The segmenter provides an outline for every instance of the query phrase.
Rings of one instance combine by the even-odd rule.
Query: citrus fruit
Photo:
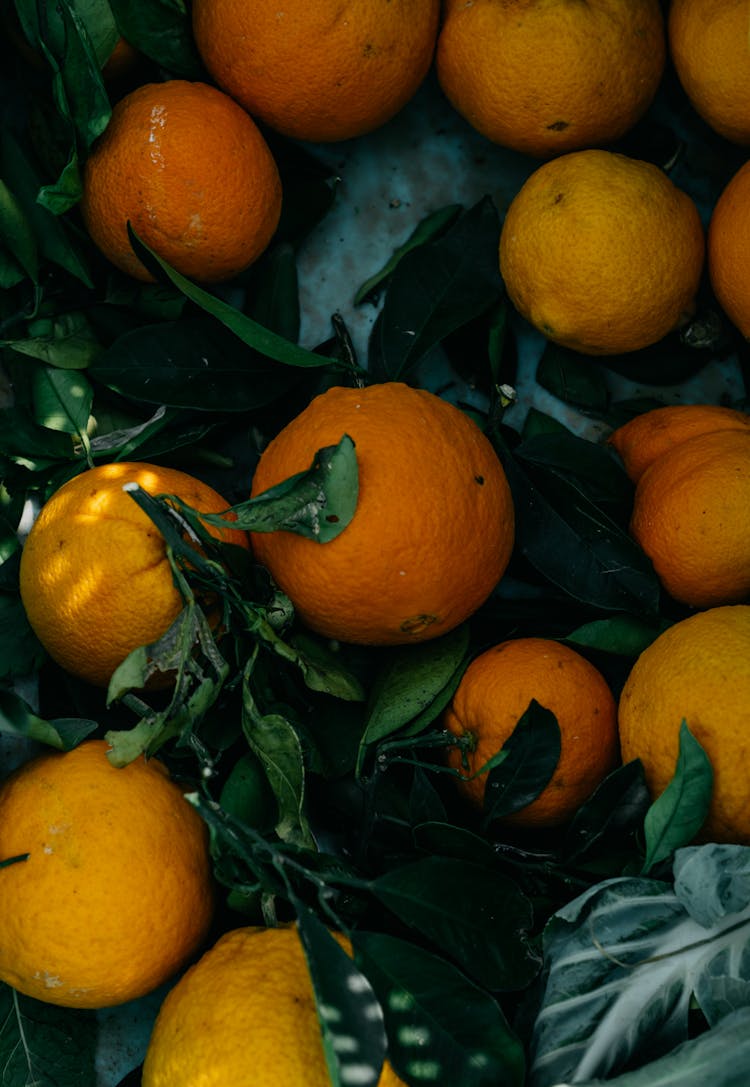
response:
[[[191,967],[169,992],[156,1019],[143,1067],[142,1087],[226,1087],[248,1087],[260,1083],[267,1087],[329,1087],[329,1082],[314,994],[305,955],[296,927],[286,926],[266,929],[249,927],[229,931]],[[386,1061],[378,1083],[379,1087],[397,1087],[402,1083]],[[351,956],[351,945],[344,936],[332,934]]]
[[[750,143],[750,51],[748,47],[748,9],[744,0],[671,0],[668,18],[668,37],[670,53],[679,79],[693,107],[714,130],[729,140],[742,145]]]
[[[708,270],[712,288],[722,309],[745,338],[750,337],[750,225],[750,161],[733,175],[720,194],[714,206],[709,223],[707,241]]]
[[[650,558],[661,584],[674,599],[691,606],[701,608],[742,602],[750,592],[750,429],[715,431],[694,436],[664,452],[643,474],[636,488],[630,526],[631,534]]]
[[[561,747],[558,765],[550,781],[537,798],[521,810],[503,818],[506,823],[524,827],[552,827],[568,820],[618,761],[618,750],[615,701],[605,678],[586,658],[571,648],[552,639],[527,637],[504,641],[483,652],[470,663],[443,717],[444,724],[453,735],[470,740],[469,748],[449,747],[448,764],[463,774],[457,786],[468,801],[481,809],[485,797],[487,773],[475,774],[500,751],[533,700],[556,715],[560,731]]]
[[[603,355],[633,351],[656,342],[691,316],[704,262],[704,232],[697,207],[690,196],[675,186],[662,170],[650,163],[605,150],[584,150],[560,156],[538,167],[523,184],[509,205],[500,236],[500,268],[508,294],[520,314],[552,341],[586,354]]]
[[[709,404],[680,404],[661,407],[644,412],[618,427],[608,437],[606,442],[616,450],[630,479],[636,483],[651,464],[660,456],[676,445],[694,436],[719,430],[730,430],[750,431],[750,415],[724,406]]]
[[[645,112],[654,97],[664,68],[666,51],[664,21],[658,0],[597,0],[585,3],[571,3],[567,0],[518,0],[512,2],[448,0],[435,54],[438,80],[449,101],[473,127],[492,141],[528,154],[545,157],[613,141],[631,129]]]
[[[21,598],[31,626],[50,656],[67,671],[95,685],[106,687],[114,670],[132,650],[159,639],[183,608],[182,598],[174,583],[164,537],[122,486],[134,482],[150,494],[173,494],[202,513],[221,513],[230,505],[210,487],[186,473],[146,463],[120,462],[91,468],[68,481],[47,500],[29,533],[22,551],[20,569]],[[241,531],[206,525],[213,537],[247,548],[247,535]]]
[[[269,243],[277,227],[281,208],[281,184],[275,161],[257,126],[239,105],[221,91],[201,82],[171,81],[145,84],[126,95],[113,107],[111,119],[85,163],[80,207],[85,225],[95,244],[114,265],[137,280],[150,281],[154,278],[134,252],[127,231],[128,221],[142,241],[180,273],[208,283],[231,279],[257,259]]]
[[[623,761],[641,760],[652,796],[657,797],[667,787],[676,769],[681,724],[683,720],[708,755],[714,770],[714,788],[708,819],[700,834],[707,840],[750,844],[750,792],[747,775],[750,741],[750,606],[739,605],[708,608],[672,625],[638,656],[620,695],[618,714],[619,730]]]
[[[194,37],[205,66],[217,84],[244,106],[250,114],[289,137],[316,142],[340,141],[370,132],[392,118],[414,95],[430,68],[437,34],[440,8],[439,0],[321,0],[286,0],[282,6],[266,4],[265,0],[194,0],[192,11]]]
[[[24,994],[49,1003],[80,1008],[101,1008],[139,998],[166,981],[195,954],[206,935],[213,914],[213,894],[207,832],[202,820],[160,761],[139,759],[118,770],[108,761],[106,741],[90,739],[67,753],[49,752],[33,757],[7,778],[0,788],[0,859],[24,858],[1,869],[0,895],[3,923],[0,935],[0,979]]]
[[[444,634],[465,620],[485,601],[505,571],[514,543],[514,516],[511,496],[503,468],[489,440],[470,417],[435,394],[395,381],[360,388],[334,387],[315,399],[265,447],[252,480],[253,497],[310,466],[318,449],[338,443],[345,433],[354,441],[359,473],[359,496],[353,519],[335,539],[323,544],[290,532],[253,533],[253,553],[291,600],[301,620],[318,633],[345,642],[382,645],[415,642]]]

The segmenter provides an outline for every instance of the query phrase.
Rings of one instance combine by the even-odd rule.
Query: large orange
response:
[[[91,468],[68,481],[46,502],[31,529],[21,554],[20,593],[30,623],[49,655],[68,671],[95,685],[107,686],[114,670],[133,649],[159,639],[179,613],[183,602],[174,582],[163,536],[122,486],[135,481],[150,494],[173,494],[202,513],[220,513],[230,506],[215,490],[186,473],[146,463],[122,462]],[[206,526],[215,537],[248,548],[247,534],[237,530]]]
[[[657,797],[670,782],[677,765],[680,727],[683,719],[707,753],[714,769],[714,790],[708,819],[700,835],[709,840],[750,844],[750,785],[747,769],[750,759],[750,606],[735,605],[709,609],[672,625],[639,656],[621,692],[618,714],[623,760],[641,759],[651,793]]]
[[[750,33],[750,11],[745,0],[671,0],[668,19],[669,49],[680,81],[694,108],[714,130],[729,140],[743,145],[750,143],[750,49],[747,44]]]
[[[231,278],[254,262],[268,245],[276,229],[281,211],[281,184],[276,164],[264,139],[253,120],[228,95],[204,83],[172,80],[143,85],[121,99],[114,107],[110,121],[85,164],[81,210],[88,233],[107,258],[128,275],[147,282],[153,278],[133,251],[127,232],[128,220],[140,238],[180,273],[201,281],[214,282]]]
[[[323,544],[283,531],[252,535],[254,552],[292,601],[301,619],[315,631],[345,642],[373,644],[410,643],[442,635],[464,621],[485,601],[505,571],[514,542],[513,504],[503,469],[490,442],[472,418],[436,395],[395,381],[362,388],[334,387],[311,402],[264,450],[253,479],[252,494],[257,494],[310,466],[317,451],[349,435],[355,443],[359,474],[359,499],[352,522],[333,541]]]
[[[430,68],[437,34],[440,8],[439,0],[287,0],[281,5],[259,0],[194,0],[192,10],[194,37],[206,67],[218,84],[257,118],[289,137],[316,142],[338,141],[362,135],[386,123],[412,98]]]
[[[157,1016],[143,1067],[143,1087],[254,1087],[330,1087],[314,993],[305,954],[296,927],[283,926],[276,928],[243,928],[227,931],[177,983],[168,994]],[[404,1087],[387,1061],[378,1080],[378,1087]],[[332,934],[351,956],[351,943],[339,933]],[[335,1009],[330,1009],[330,1025],[336,1033]],[[351,1046],[352,1037],[342,1037],[340,1046]]]
[[[500,245],[500,269],[510,298],[521,314],[550,340],[592,356],[634,351],[656,342],[692,315],[704,261],[704,234],[699,212],[691,197],[674,185],[662,170],[650,163],[604,150],[584,150],[557,157],[537,168],[513,197],[502,227]]]
[[[651,560],[661,583],[670,595],[681,602],[699,608],[743,602],[750,594],[750,427],[739,430],[721,430],[697,435],[677,444],[657,458],[641,477],[636,489],[630,531]]]
[[[560,730],[561,748],[558,765],[548,785],[532,803],[504,819],[506,823],[526,827],[550,827],[567,821],[619,760],[615,700],[603,675],[587,660],[572,648],[548,638],[527,637],[505,641],[483,652],[470,663],[444,715],[444,724],[453,735],[470,741],[469,749],[449,748],[448,763],[463,774],[457,785],[462,794],[477,807],[483,806],[488,775],[476,774],[504,745],[533,699],[556,715]]]
[[[109,762],[105,741],[86,741],[69,753],[45,753],[23,764],[0,788],[0,859],[26,857],[2,869],[0,884],[0,979],[22,992],[44,1002],[80,1008],[100,1008],[139,998],[169,979],[200,948],[213,914],[213,890],[207,832],[204,823],[159,761],[140,758],[119,770]]]
[[[708,267],[711,285],[723,310],[745,338],[750,337],[750,162],[747,162],[734,174],[722,191],[712,211],[708,231]]]
[[[694,436],[719,430],[739,430],[750,431],[750,415],[724,406],[709,404],[681,404],[665,406],[641,413],[615,429],[607,438],[607,443],[616,450],[630,479],[636,483],[651,464],[660,456],[676,445]]]
[[[590,0],[584,3],[559,0],[448,0],[436,54],[437,75],[449,100],[471,125],[492,141],[532,155],[547,156],[610,142],[625,134],[645,112],[657,91],[666,58],[664,22],[658,0]]]

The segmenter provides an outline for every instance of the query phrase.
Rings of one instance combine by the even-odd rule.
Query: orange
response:
[[[747,44],[750,34],[750,11],[745,0],[671,0],[668,18],[668,37],[670,53],[679,79],[693,107],[713,129],[728,140],[744,145],[750,143],[750,49]]]
[[[205,83],[172,80],[140,86],[114,105],[110,122],[84,165],[81,212],[90,237],[108,259],[122,271],[139,280],[149,281],[153,278],[132,249],[127,231],[128,220],[140,238],[181,274],[207,283],[230,279],[254,262],[268,245],[276,229],[281,211],[281,184],[275,161],[255,122],[228,96]]]
[[[704,232],[697,207],[690,196],[675,186],[662,170],[653,164],[604,150],[586,150],[563,155],[538,167],[521,187],[510,204],[500,233],[500,268],[509,297],[520,313],[549,339],[584,354],[605,355],[633,351],[656,342],[691,316],[704,262]]]
[[[565,645],[547,638],[527,637],[505,641],[485,651],[473,660],[464,674],[443,719],[445,727],[457,737],[471,740],[465,753],[458,747],[449,748],[448,764],[464,775],[457,787],[469,802],[480,808],[484,802],[487,774],[472,777],[503,747],[533,699],[555,715],[560,729],[561,747],[558,765],[549,783],[535,800],[517,812],[505,817],[504,822],[523,827],[553,827],[568,820],[618,761],[618,749],[615,700],[604,677],[586,658]]]
[[[450,102],[475,129],[494,142],[531,155],[545,157],[614,141],[634,126],[653,100],[664,68],[666,48],[663,16],[658,0],[590,0],[586,3],[552,0],[447,0],[436,53],[436,67],[440,84]]]
[[[213,914],[213,891],[207,833],[203,822],[159,760],[138,759],[120,770],[109,762],[106,742],[94,739],[66,753],[46,752],[21,765],[0,787],[0,858],[27,857],[2,869],[0,884],[0,978],[21,992],[48,1003],[81,1008],[106,1007],[141,997],[171,978],[196,952],[206,935]]]
[[[662,585],[674,599],[697,609],[742,602],[750,593],[750,429],[716,431],[692,437],[663,453],[645,472],[637,485],[630,525],[631,533],[651,560]]]
[[[636,660],[620,696],[618,715],[623,760],[641,759],[652,796],[659,796],[674,775],[678,758],[680,726],[683,720],[707,753],[714,770],[714,788],[708,819],[700,834],[706,840],[750,844],[750,791],[747,774],[750,752],[750,606],[736,605],[708,609],[674,624],[659,636]]]
[[[264,929],[247,927],[229,931],[178,981],[167,996],[157,1016],[143,1067],[142,1087],[253,1087],[257,1084],[270,1087],[330,1087],[313,988],[301,940],[294,926]],[[398,1087],[402,1082],[385,1061],[377,1087]],[[352,947],[346,937],[333,934],[350,956]],[[342,1054],[350,1053],[351,1037],[342,1040]],[[335,1008],[330,1009],[329,1025],[336,1031]],[[344,1082],[362,1082],[358,1077]]]
[[[205,66],[217,83],[257,118],[289,137],[316,142],[341,141],[372,131],[391,119],[414,95],[430,68],[438,29],[440,0],[284,0],[284,4],[270,4],[263,0],[194,0],[192,11],[194,37]]]
[[[22,553],[20,569],[20,593],[30,624],[50,656],[67,671],[95,685],[106,687],[114,670],[134,648],[156,641],[168,628],[182,608],[182,598],[174,584],[165,541],[149,518],[123,489],[123,484],[136,482],[150,494],[173,494],[203,513],[220,513],[230,505],[215,490],[184,472],[145,463],[120,462],[89,469],[68,481],[46,502],[28,534]],[[245,532],[206,526],[215,537],[246,548],[249,544]]]
[[[630,479],[636,483],[647,469],[657,458],[677,444],[699,434],[728,429],[750,431],[750,415],[724,406],[709,404],[687,404],[683,405],[669,405],[648,411],[634,417],[613,431],[607,438],[607,443],[616,450]]]
[[[359,498],[352,522],[333,540],[324,544],[284,531],[252,535],[254,554],[290,598],[301,620],[318,633],[345,642],[382,645],[417,642],[444,634],[464,621],[485,601],[504,573],[513,547],[514,521],[511,495],[502,466],[489,440],[470,417],[435,394],[394,381],[362,388],[335,387],[317,397],[274,438],[262,453],[252,484],[253,496],[310,466],[317,451],[349,435],[355,443],[359,474]]]
[[[745,338],[750,337],[750,239],[750,161],[735,173],[721,193],[713,209],[709,223],[707,248],[710,282],[719,304],[729,318]]]

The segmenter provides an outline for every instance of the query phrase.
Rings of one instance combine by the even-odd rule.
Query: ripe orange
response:
[[[674,775],[678,756],[680,727],[683,719],[709,756],[714,772],[714,790],[708,819],[700,834],[706,840],[750,844],[750,806],[748,802],[747,768],[750,750],[750,606],[736,605],[708,609],[672,625],[639,656],[621,692],[618,715],[623,760],[641,759],[652,795],[659,796]]]
[[[676,445],[658,457],[644,473],[637,485],[630,525],[630,532],[650,558],[662,585],[674,599],[693,607],[702,608],[742,602],[750,592],[750,428],[739,430],[722,430],[698,435]]]
[[[506,823],[524,827],[552,827],[567,821],[618,761],[618,749],[615,700],[605,679],[593,665],[575,650],[548,638],[526,637],[505,641],[482,653],[469,665],[444,715],[444,724],[456,737],[469,737],[472,745],[464,755],[459,747],[449,748],[448,764],[468,776],[477,772],[502,748],[533,699],[556,715],[561,735],[561,753],[552,780],[531,804],[504,819]],[[458,782],[459,791],[477,807],[483,806],[487,776],[482,775]]]
[[[473,127],[492,141],[528,154],[545,157],[610,142],[625,134],[645,112],[654,97],[663,72],[666,51],[664,21],[658,0],[597,0],[585,3],[571,3],[567,0],[472,0],[448,0],[436,53],[436,73],[448,99]]]
[[[743,145],[750,143],[750,53],[748,41],[750,18],[745,0],[671,0],[668,19],[668,36],[670,53],[679,79],[693,107],[714,130],[729,140]]]
[[[708,268],[712,288],[721,307],[745,338],[750,337],[750,195],[750,161],[737,171],[724,188],[714,206],[709,223],[707,244]]]
[[[511,301],[523,316],[549,339],[585,354],[602,355],[633,351],[658,341],[691,315],[704,261],[704,235],[699,213],[691,197],[674,185],[662,170],[650,163],[604,150],[585,150],[558,157],[536,169],[513,198],[503,224],[500,242],[500,269]]]
[[[660,456],[676,445],[694,436],[719,430],[750,430],[750,415],[727,407],[709,404],[688,404],[684,405],[669,405],[648,411],[634,417],[613,431],[606,442],[614,448],[622,461],[627,475],[636,484],[647,468]]]
[[[504,573],[513,547],[514,521],[511,495],[502,466],[488,439],[469,416],[434,394],[394,381],[362,388],[335,387],[314,399],[263,451],[251,486],[253,496],[309,467],[317,450],[337,443],[345,433],[355,442],[359,473],[359,499],[353,519],[338,537],[324,545],[287,531],[252,535],[254,554],[290,598],[302,622],[323,635],[346,642],[387,645],[420,641],[444,634],[465,620],[485,601]]]
[[[285,926],[277,928],[240,928],[226,933],[176,984],[168,994],[157,1016],[143,1067],[143,1087],[227,1087],[248,1087],[260,1083],[267,1087],[330,1087],[312,984],[303,948],[296,928]],[[403,1083],[385,1061],[377,1087],[397,1087]],[[342,947],[351,955],[351,946],[346,937],[333,933]]]
[[[276,229],[281,211],[281,185],[277,168],[267,144],[251,118],[229,96],[203,83],[172,80],[140,86],[115,104],[109,124],[85,162],[81,211],[88,233],[107,258],[128,275],[147,282],[153,278],[133,251],[127,232],[128,220],[140,238],[180,273],[201,281],[214,282],[231,278],[254,262],[268,245]]]
[[[192,11],[194,38],[205,65],[217,83],[256,117],[289,137],[316,142],[340,141],[370,132],[392,118],[414,95],[430,68],[439,22],[440,0],[316,0],[286,0],[280,7],[261,0],[194,0]]]
[[[174,584],[164,539],[149,518],[123,489],[124,484],[135,481],[150,494],[173,494],[203,513],[220,513],[230,505],[216,491],[184,472],[145,463],[122,462],[98,466],[70,479],[45,503],[26,540],[20,561],[20,593],[30,624],[50,656],[67,671],[95,685],[106,687],[114,670],[133,649],[158,640],[182,609],[182,598]],[[216,538],[248,548],[248,536],[242,531],[206,526]]]
[[[206,827],[160,761],[139,759],[119,770],[109,762],[106,741],[86,741],[71,751],[44,753],[23,764],[0,787],[0,858],[27,857],[2,869],[0,896],[3,923],[0,932],[0,978],[21,992],[48,1003],[81,1008],[103,1008],[143,996],[173,976],[197,950],[206,935],[213,913],[213,893]]]

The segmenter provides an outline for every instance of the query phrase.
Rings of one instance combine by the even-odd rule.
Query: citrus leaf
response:
[[[367,978],[321,922],[308,908],[297,905],[298,929],[313,985],[327,1066],[332,1087],[342,1087],[354,1083],[366,1087],[375,1087],[379,1080],[386,1051],[386,1037],[382,1010]]]
[[[30,626],[21,599],[17,592],[0,592],[0,679],[6,680],[34,674],[48,657]]]
[[[635,616],[622,614],[605,619],[591,621],[576,628],[565,637],[566,642],[605,652],[628,657],[637,657],[670,625],[669,621],[663,620],[656,625],[646,622]]]
[[[726,1004],[713,1004],[716,978],[735,982],[746,991],[750,975],[750,907],[745,893],[750,865],[750,849],[739,846],[727,873],[722,868],[727,857],[710,845],[691,850],[685,861],[678,850],[673,871],[679,875],[679,891],[665,882],[640,877],[611,879],[594,886],[553,914],[544,931],[545,966],[541,1002],[532,1033],[530,1087],[549,1087],[568,1081],[577,1083],[610,1075],[668,1052],[687,1038],[691,998],[695,996],[709,1021],[717,1022]],[[721,884],[725,911],[710,925],[703,924],[691,913],[706,900],[710,884]],[[711,902],[697,912],[703,922],[717,913]]]
[[[644,825],[646,852],[642,871],[647,874],[654,866],[670,857],[674,850],[691,842],[705,821],[711,800],[713,785],[713,771],[708,756],[683,719],[679,735],[679,752],[674,776],[663,792],[653,803],[646,814]]]
[[[85,435],[93,400],[93,392],[90,384],[83,373],[73,370],[66,370],[45,366],[37,369],[34,378],[33,387],[34,409],[37,422],[42,426],[54,430],[76,435]]]
[[[576,812],[567,829],[560,851],[561,858],[568,863],[579,860],[592,851],[595,846],[604,844],[609,840],[639,826],[648,808],[650,800],[641,760],[633,760],[622,766],[618,767],[605,777],[593,793]]]
[[[65,313],[47,320],[33,322],[29,327],[30,334],[27,338],[2,341],[4,345],[21,354],[67,369],[85,369],[93,363],[102,351],[102,347],[85,316],[79,313]]]
[[[70,719],[44,720],[33,713],[25,701],[13,691],[0,689],[0,733],[39,742],[59,750],[70,750],[99,727],[97,722],[85,719]]]
[[[489,770],[486,783],[482,821],[485,828],[494,821],[518,811],[535,800],[551,780],[559,761],[561,746],[560,729],[555,715],[533,699],[503,746],[506,758]]]
[[[459,1084],[463,1087],[522,1087],[524,1080],[524,1049],[510,1028],[500,1007],[493,998],[463,975],[454,965],[402,939],[386,934],[357,931],[353,936],[355,955],[377,994],[384,1012],[389,1044],[389,1059],[396,1072],[410,1083],[431,1084]]]
[[[536,379],[541,386],[564,402],[580,408],[596,411],[606,410],[609,400],[609,394],[606,378],[599,363],[551,342],[547,342],[537,366]]]
[[[35,236],[20,203],[4,181],[0,178],[0,240],[35,284],[38,282],[38,256]]]
[[[493,990],[512,990],[524,988],[538,973],[539,961],[527,937],[532,923],[532,906],[513,881],[499,873],[470,862],[444,857],[429,857],[397,867],[376,878],[371,885],[372,893],[399,918],[446,952],[471,977],[481,985]]]
[[[81,1009],[67,1009],[33,1000],[17,992],[4,984],[0,984],[0,1063],[4,1087],[97,1087],[96,1053],[97,1023],[95,1014]]]
[[[196,49],[185,4],[178,0],[110,0],[112,11],[121,34],[132,46],[170,72],[187,79],[201,79],[206,75]]]

